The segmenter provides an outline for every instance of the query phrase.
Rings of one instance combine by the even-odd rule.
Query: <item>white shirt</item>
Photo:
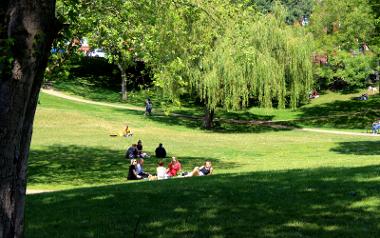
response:
[[[165,167],[161,166],[160,166],[156,168],[157,174],[157,178],[160,179],[165,179],[167,178],[166,169]]]

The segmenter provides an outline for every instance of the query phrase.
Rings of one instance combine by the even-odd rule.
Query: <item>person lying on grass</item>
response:
[[[181,171],[181,164],[177,159],[176,157],[172,157],[172,161],[170,162],[166,171],[167,175],[170,177],[176,176],[179,171]]]
[[[213,173],[213,169],[211,161],[206,161],[204,165],[200,167],[195,167],[192,172],[189,173],[185,175],[186,177],[197,176],[204,176],[211,175]]]
[[[132,159],[131,161],[131,165],[130,165],[127,179],[130,180],[139,180],[143,178],[142,176],[138,175],[136,169],[137,161],[136,159]]]

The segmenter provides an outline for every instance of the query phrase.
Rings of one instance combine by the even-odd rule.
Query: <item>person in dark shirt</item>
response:
[[[166,156],[166,152],[165,148],[164,148],[162,143],[161,142],[157,148],[156,147],[155,154],[157,158],[165,158]]]
[[[138,140],[137,145],[136,147],[138,152],[137,153],[137,157],[140,158],[148,158],[150,157],[149,154],[148,154],[145,152],[143,152],[143,148],[142,141],[140,140]]]
[[[125,158],[127,159],[131,159],[139,157],[138,156],[138,151],[137,146],[136,144],[132,144],[132,146],[128,148],[128,150],[126,152]]]
[[[130,180],[137,180],[142,179],[142,176],[138,175],[136,171],[137,160],[136,159],[132,159],[134,160],[131,160],[131,165],[130,165],[127,179]]]
[[[151,98],[150,100],[149,96],[145,102],[146,109],[145,110],[145,115],[151,115],[152,109],[153,104],[152,103]]]
[[[137,148],[139,152],[142,152],[143,148],[142,141],[140,140],[138,140],[137,144]]]

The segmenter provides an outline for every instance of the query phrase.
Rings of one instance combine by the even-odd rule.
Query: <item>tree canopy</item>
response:
[[[250,97],[257,97],[261,105],[265,107],[271,107],[275,101],[279,108],[285,107],[288,97],[292,107],[296,106],[299,101],[305,99],[308,91],[312,84],[312,68],[310,59],[311,51],[311,39],[302,28],[295,28],[285,24],[286,12],[279,4],[274,8],[272,14],[266,15],[260,14],[250,7],[219,2],[211,3],[196,3],[187,6],[178,12],[178,5],[170,4],[161,11],[155,11],[159,20],[152,29],[155,34],[151,34],[154,43],[148,46],[148,52],[147,61],[150,62],[155,74],[156,81],[173,100],[178,100],[178,95],[182,92],[189,92],[198,95],[210,111],[219,106],[234,110],[246,107]]]
[[[370,4],[367,0],[350,0],[346,1],[330,0],[325,0],[317,3],[311,18],[310,31],[314,34],[316,48],[315,50],[316,54],[324,55],[328,56],[328,64],[324,64],[316,68],[317,77],[324,79],[326,84],[332,84],[337,81],[341,81],[348,87],[364,87],[366,78],[374,71],[374,53],[377,47],[377,43],[372,40],[375,32],[375,16]]]

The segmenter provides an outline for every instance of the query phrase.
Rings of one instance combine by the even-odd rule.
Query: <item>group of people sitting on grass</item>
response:
[[[125,156],[126,159],[143,158],[148,158],[150,157],[148,153],[144,152],[143,153],[143,148],[142,141],[140,140],[138,140],[137,144],[132,144],[127,150]],[[155,154],[156,158],[165,158],[166,156],[166,151],[161,142],[157,148],[156,147]]]
[[[143,148],[142,141],[140,140],[138,140],[137,144],[133,144],[127,149],[125,157],[130,159],[137,158],[148,158],[151,156],[145,152],[143,152]]]
[[[211,161],[206,161],[203,165],[199,167],[195,167],[191,172],[187,172],[179,173],[183,170],[181,164],[176,157],[172,157],[172,159],[167,168],[165,167],[163,162],[160,160],[156,169],[156,174],[150,174],[145,172],[143,168],[144,160],[143,158],[135,159],[136,158],[131,159],[131,164],[129,168],[128,175],[128,180],[137,180],[144,179],[155,180],[159,180],[166,179],[174,177],[178,175],[181,177],[204,176],[211,175],[213,171]]]

